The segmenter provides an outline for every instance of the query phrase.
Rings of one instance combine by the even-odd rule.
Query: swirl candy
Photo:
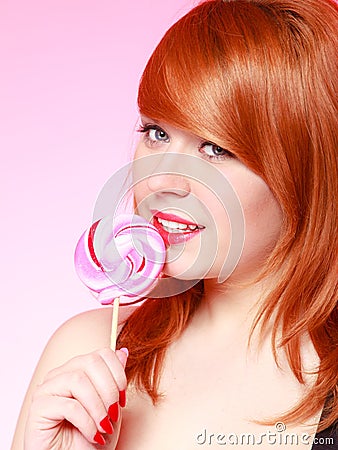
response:
[[[152,290],[163,267],[165,259],[165,245],[157,230],[142,217],[130,214],[124,214],[116,217],[108,216],[96,222],[81,236],[75,251],[75,268],[81,280],[98,298],[101,303],[105,305],[113,303],[115,298],[120,298],[121,304],[129,304],[139,301]]]

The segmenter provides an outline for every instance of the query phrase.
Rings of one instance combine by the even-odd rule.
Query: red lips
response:
[[[188,221],[174,214],[169,214],[158,211],[152,210],[153,218],[153,224],[156,228],[164,241],[167,247],[171,245],[176,245],[184,243],[190,240],[203,231],[204,227],[200,225],[190,221]],[[180,231],[176,233],[167,231],[157,219],[162,219],[167,221],[176,222],[189,226],[193,226],[198,227],[194,230],[189,229],[189,227],[185,230]]]

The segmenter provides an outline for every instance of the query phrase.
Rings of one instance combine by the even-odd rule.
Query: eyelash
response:
[[[155,124],[140,124],[139,129],[138,127],[137,132],[143,133],[144,137],[145,143],[151,147],[155,147],[157,144],[161,143],[161,141],[155,141],[149,137],[149,132],[153,130],[161,132],[164,132],[168,137],[169,138],[168,134],[159,126]],[[163,139],[162,143],[166,143],[165,139],[164,141]]]
[[[212,142],[204,142],[199,146],[199,150],[202,154],[202,149],[208,145],[214,146],[226,152],[222,155],[208,155],[208,154],[204,152],[203,157],[210,161],[223,161],[229,158],[235,158],[235,155],[228,150],[223,148]]]
[[[198,150],[201,153],[203,153],[203,158],[204,158],[212,162],[218,162],[223,161],[228,158],[235,158],[235,155],[229,151],[213,143],[214,142],[205,141],[200,144]],[[147,145],[151,147],[155,146],[162,141],[155,141],[149,138],[149,131],[153,130],[165,133],[169,138],[168,134],[159,126],[155,124],[140,124],[137,131],[145,135],[144,139]],[[201,150],[208,145],[217,147],[227,152],[223,155],[209,155]],[[165,139],[161,142],[167,143]]]

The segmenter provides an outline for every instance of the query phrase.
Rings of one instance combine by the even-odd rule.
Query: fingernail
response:
[[[98,430],[93,439],[93,440],[99,444],[100,445],[105,445],[105,441],[103,437],[99,432]]]
[[[101,426],[106,433],[110,434],[114,433],[112,432],[114,431],[108,415],[100,422],[100,424]]]
[[[118,403],[116,402],[110,406],[108,410],[108,415],[109,413],[110,418],[113,422],[117,422],[118,421],[119,411]]]
[[[125,407],[126,403],[126,391],[124,390],[119,392],[119,403],[121,407]]]
[[[120,350],[125,353],[127,357],[129,356],[129,352],[127,348],[125,347],[121,348]]]

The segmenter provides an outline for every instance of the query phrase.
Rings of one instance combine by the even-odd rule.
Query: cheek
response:
[[[234,272],[235,276],[246,276],[257,272],[276,245],[281,229],[283,217],[281,208],[265,182],[257,175],[247,169],[242,167],[237,172],[233,171],[228,177],[240,202],[245,220],[244,241],[236,267]],[[214,214],[217,214],[221,238],[219,242],[224,256],[238,229],[236,226],[236,221],[232,220],[230,230],[228,221],[223,226],[224,220],[219,210]]]
[[[133,186],[133,191],[136,204],[137,205],[139,204],[146,195],[146,185],[144,181],[136,183]]]
[[[135,212],[148,220],[151,220],[151,216],[149,212],[148,204],[147,200],[149,197],[149,190],[147,189],[147,185],[146,181],[142,181],[137,183],[133,186],[134,204]]]
[[[262,238],[266,237],[266,231],[268,231],[267,236],[271,234],[278,234],[281,226],[282,218],[282,212],[280,206],[267,186],[261,181],[251,190],[255,195],[250,194],[251,198],[244,202],[245,206],[244,212],[248,226],[260,234]]]
[[[255,184],[254,188],[252,187],[250,194],[247,192],[243,199],[243,208],[246,225],[245,242],[243,256],[250,256],[259,260],[264,260],[274,248],[280,234],[282,223],[282,211],[278,203],[271,192],[261,179],[260,182]]]
[[[142,209],[142,205],[145,200],[149,194],[149,190],[146,179],[143,179],[147,171],[144,167],[142,163],[138,162],[132,166],[133,176],[132,174],[133,183],[134,207]],[[133,159],[134,162],[139,159],[148,156],[148,154],[145,150],[144,144],[143,146],[141,142],[139,142],[136,148]],[[141,213],[141,211],[138,212]]]
[[[227,210],[227,198],[223,201],[209,188],[198,183],[193,185],[193,194],[198,200],[198,209],[194,212],[196,217],[199,217],[199,222],[205,226],[205,230],[200,235],[189,242],[178,258],[177,257],[169,258],[172,262],[167,268],[170,274],[179,278],[190,279],[214,278],[219,279],[223,275],[231,272],[233,268],[233,261],[239,258],[241,249],[234,257],[227,259],[232,235],[232,229],[236,228],[235,224],[231,225]],[[168,254],[171,255],[170,249]]]
[[[235,174],[230,174],[228,177],[234,188],[240,201],[244,214],[246,225],[246,234],[250,234],[254,233],[257,240],[263,239],[271,234],[275,235],[279,233],[281,227],[282,217],[282,211],[276,199],[263,179],[245,167],[243,167]]]

